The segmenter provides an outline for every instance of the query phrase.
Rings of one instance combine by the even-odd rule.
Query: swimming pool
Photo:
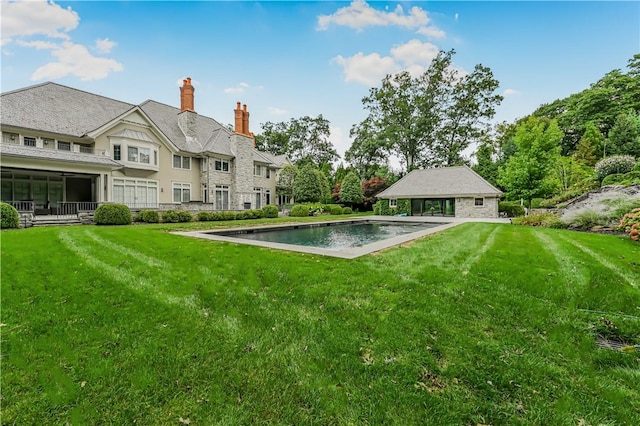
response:
[[[455,225],[458,223],[417,220],[409,218],[379,219],[363,219],[266,226],[208,231],[174,232],[176,234],[212,240],[243,244],[344,258],[353,258],[407,242]]]
[[[367,221],[363,222],[351,222],[325,223],[321,225],[309,224],[305,226],[286,227],[279,229],[247,229],[219,232],[210,232],[213,234],[231,236],[242,239],[316,247],[331,250],[342,250],[348,248],[359,247],[379,241],[437,226],[439,224],[415,222],[414,223]]]

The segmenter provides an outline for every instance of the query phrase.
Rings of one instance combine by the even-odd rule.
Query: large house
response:
[[[502,192],[493,186],[467,166],[458,167],[449,167],[414,170],[405,176],[393,185],[376,196],[381,199],[388,199],[392,214],[397,207],[399,200],[407,200],[410,204],[409,211],[412,216],[445,216],[465,218],[498,218],[498,203]]]
[[[211,118],[197,114],[194,109],[194,87],[188,77],[180,88],[180,109],[151,100],[135,105],[49,82],[1,94],[1,200],[10,203],[24,211],[32,209],[35,214],[50,214],[62,211],[92,210],[104,202],[124,203],[134,209],[149,208],[172,208],[230,210],[255,209],[270,204],[276,204],[276,174],[282,166],[289,163],[285,156],[276,156],[256,150],[253,134],[249,130],[249,111],[238,102],[235,111],[234,132]]]

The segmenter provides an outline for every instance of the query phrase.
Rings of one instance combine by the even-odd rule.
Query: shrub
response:
[[[268,218],[274,218],[278,217],[278,210],[277,206],[271,205],[267,205],[262,208],[263,217]]]
[[[9,204],[1,202],[0,207],[1,223],[0,228],[4,229],[9,228],[18,228],[19,224],[19,215],[18,211],[14,207]]]
[[[623,216],[621,220],[619,225],[619,229],[629,234],[631,238],[635,241],[640,241],[640,208],[635,208],[628,213]]]
[[[262,210],[244,210],[246,211],[238,212],[236,216],[236,220],[253,219],[263,218],[262,217]]]
[[[638,171],[633,171],[624,175],[623,176],[623,180],[619,183],[622,185],[627,186],[635,184],[640,184],[640,170]]]
[[[330,214],[333,215],[342,215],[342,207],[338,205],[332,205],[330,210]]]
[[[348,207],[344,207],[342,210],[342,214],[346,215],[350,214],[354,213],[353,212],[352,208]]]
[[[602,225],[606,225],[608,221],[607,217],[600,214],[592,210],[584,210],[571,218],[568,222],[568,226],[575,228],[585,230],[591,229],[592,227]]]
[[[610,156],[599,161],[595,166],[595,174],[598,180],[602,181],[607,176],[613,174],[623,174],[631,172],[636,163],[634,157],[621,155],[622,156]]]
[[[307,207],[302,205],[295,205],[292,209],[290,213],[290,216],[295,217],[304,217],[309,216],[309,211]]]
[[[513,217],[524,216],[525,212],[524,206],[520,205],[520,201],[516,202],[499,202],[499,212],[504,213],[509,217]]]
[[[172,210],[167,210],[162,213],[162,221],[164,222],[171,223],[175,223],[179,221],[178,215],[176,211]]]
[[[190,212],[181,210],[180,210],[176,212],[178,220],[178,222],[190,222],[193,220],[193,216]]]
[[[553,213],[542,213],[533,215],[519,217],[512,219],[512,223],[518,225],[538,226],[551,227],[564,227],[560,220],[560,216]]]
[[[120,204],[104,204],[97,208],[94,214],[94,222],[99,225],[124,225],[132,223],[132,217],[130,209],[126,205]]]
[[[159,221],[159,215],[157,211],[153,210],[145,210],[139,213],[139,215],[142,222],[149,223],[158,223]]]
[[[602,186],[613,185],[617,185],[624,180],[624,178],[625,174],[615,173],[613,174],[607,175],[602,181],[601,187]]]
[[[197,220],[203,222],[215,220],[213,218],[213,212],[201,211],[199,211],[196,215]]]
[[[390,215],[393,213],[392,212],[389,206],[389,200],[385,199],[380,199],[382,200],[378,200],[374,206],[374,214],[379,215]]]

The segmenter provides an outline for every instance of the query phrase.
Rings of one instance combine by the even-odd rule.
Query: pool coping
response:
[[[463,223],[474,222],[509,223],[509,219],[492,219],[472,218],[466,219],[450,217],[416,216],[399,217],[395,216],[365,216],[356,218],[334,221],[306,222],[286,224],[262,225],[248,228],[259,229],[273,229],[311,224],[321,226],[327,223],[333,224],[340,223],[353,223],[371,221],[443,223],[441,225],[357,247],[339,250],[331,250],[307,246],[271,242],[236,238],[227,236],[212,234],[207,232],[222,232],[237,231],[239,227],[210,230],[188,231],[176,231],[171,233],[177,235],[236,244],[243,244],[273,249],[347,259],[352,259],[393,247],[451,228]]]

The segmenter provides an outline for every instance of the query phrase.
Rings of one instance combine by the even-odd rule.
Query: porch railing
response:
[[[63,215],[71,215],[76,214],[80,212],[88,212],[95,211],[100,203],[96,202],[57,202],[55,208],[54,206],[55,212],[52,208],[52,214]]]
[[[33,212],[35,208],[35,206],[34,201],[6,201],[6,203],[12,205],[19,212]]]

